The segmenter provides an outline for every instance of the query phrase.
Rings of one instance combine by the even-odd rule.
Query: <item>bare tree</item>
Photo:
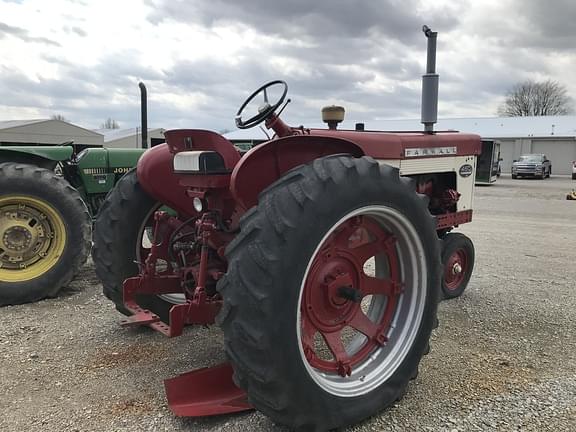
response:
[[[68,119],[63,116],[65,115],[59,114],[54,114],[49,117],[53,120],[58,120],[66,122],[70,122],[69,121]]]
[[[573,112],[572,99],[568,96],[566,87],[556,81],[550,80],[539,82],[528,80],[527,81],[517,84],[507,93],[505,101],[498,109],[498,115],[507,117],[518,116],[532,116],[565,115]]]
[[[101,125],[101,129],[119,129],[120,127],[117,121],[109,117],[110,118],[107,118],[105,122]]]

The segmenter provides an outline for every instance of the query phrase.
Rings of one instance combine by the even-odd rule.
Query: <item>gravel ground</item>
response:
[[[549,180],[514,180],[504,176],[493,186],[477,188],[474,221],[460,229],[474,240],[477,257],[475,271],[467,291],[462,298],[442,303],[440,307],[440,325],[433,337],[432,351],[422,363],[419,376],[410,386],[406,397],[394,407],[354,427],[350,431],[412,430],[417,431],[568,431],[576,428],[576,203],[563,199],[576,182],[557,176]],[[262,415],[255,413],[192,420],[174,417],[167,408],[161,380],[192,369],[223,361],[221,334],[217,328],[189,328],[182,337],[170,340],[147,329],[120,329],[117,324],[119,316],[107,300],[100,295],[101,288],[89,262],[72,286],[58,298],[28,305],[2,308],[0,334],[0,431],[282,431]]]

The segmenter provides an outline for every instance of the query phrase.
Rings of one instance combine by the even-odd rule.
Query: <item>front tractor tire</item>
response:
[[[125,279],[138,275],[139,271],[138,262],[144,262],[149,251],[151,238],[147,237],[153,226],[153,220],[154,212],[160,207],[159,203],[144,191],[138,181],[136,170],[132,169],[118,181],[116,185],[107,196],[99,212],[94,225],[94,229],[92,257],[94,262],[96,274],[102,283],[104,295],[114,303],[118,311],[125,315],[131,315],[124,305],[123,298],[123,283]],[[164,322],[168,322],[170,308],[180,300],[174,296],[141,295],[137,297],[137,304],[144,309],[150,310],[161,318]]]
[[[472,242],[466,235],[459,233],[447,233],[442,240],[442,258],[443,268],[442,291],[444,299],[453,299],[461,296],[467,287],[473,271],[475,256],[475,250]]]
[[[324,431],[352,424],[373,415],[402,397],[410,380],[417,375],[419,362],[428,349],[429,338],[435,324],[440,282],[440,255],[434,220],[427,210],[427,198],[416,193],[410,180],[400,177],[397,169],[380,165],[369,157],[332,156],[319,159],[290,171],[260,194],[258,205],[242,216],[240,232],[227,248],[228,272],[217,284],[224,303],[218,319],[225,336],[225,349],[234,369],[234,381],[246,391],[252,405],[275,421],[300,431]]]
[[[22,304],[56,296],[61,288],[67,286],[85,262],[89,254],[91,243],[91,221],[88,209],[77,191],[63,178],[51,171],[34,165],[7,162],[0,165],[0,306]]]

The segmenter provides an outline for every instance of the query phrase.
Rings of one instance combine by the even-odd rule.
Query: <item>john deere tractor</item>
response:
[[[76,154],[72,145],[56,146],[0,146],[0,306],[31,302],[56,295],[58,291],[69,283],[87,259],[91,246],[92,220],[96,215],[106,195],[119,179],[134,166],[144,150],[138,149],[120,149],[88,148]]]

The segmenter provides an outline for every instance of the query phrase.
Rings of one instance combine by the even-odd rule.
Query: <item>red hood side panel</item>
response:
[[[481,151],[481,137],[477,135],[452,132],[440,132],[433,134],[429,134],[417,132],[366,132],[362,131],[311,129],[310,134],[314,136],[329,136],[341,138],[356,143],[368,155],[376,159],[406,159],[406,149],[441,148],[456,147],[456,152],[445,156],[479,155]],[[426,157],[438,157],[438,155],[429,156],[409,157],[412,159]]]

